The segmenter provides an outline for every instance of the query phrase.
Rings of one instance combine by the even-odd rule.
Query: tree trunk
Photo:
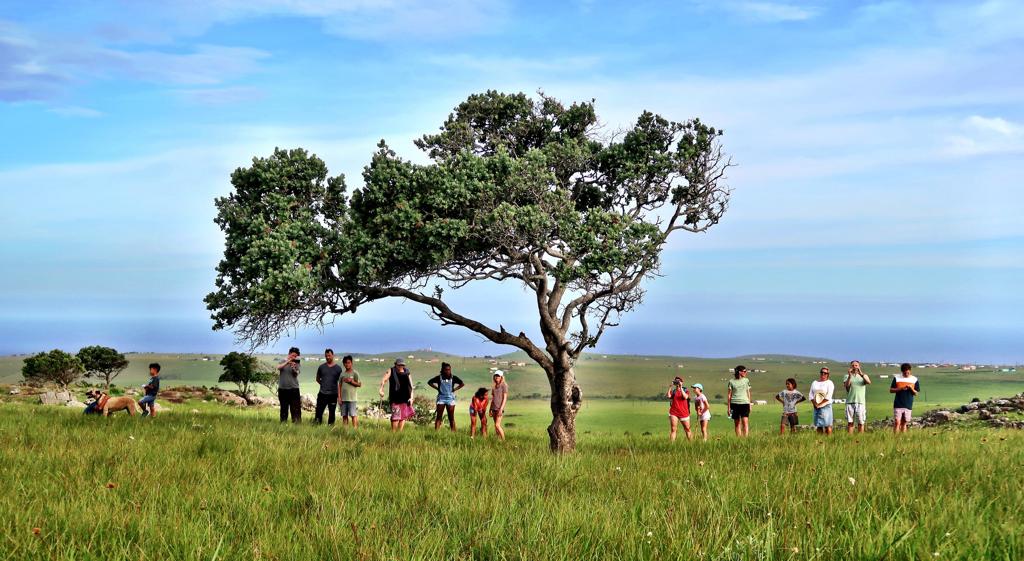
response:
[[[557,453],[565,453],[574,451],[576,444],[576,438],[575,419],[582,402],[582,395],[580,389],[576,384],[573,368],[569,366],[559,367],[555,365],[554,371],[549,373],[549,379],[552,391],[551,398],[552,421],[548,428],[551,451]]]

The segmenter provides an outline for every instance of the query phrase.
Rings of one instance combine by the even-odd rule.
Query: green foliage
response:
[[[35,384],[48,383],[55,383],[65,388],[83,376],[84,369],[81,361],[75,356],[60,350],[55,349],[45,353],[39,353],[25,359],[22,369],[22,374],[26,382]]]
[[[125,355],[110,347],[98,346],[91,346],[80,349],[76,356],[82,364],[86,376],[97,376],[103,379],[108,390],[110,389],[111,381],[119,375],[122,371],[128,367],[129,363]]]
[[[537,290],[537,279],[546,275],[567,289],[592,293],[594,302],[562,310],[571,319],[594,313],[628,311],[642,297],[638,281],[655,272],[668,235],[677,228],[705,229],[716,223],[725,209],[728,191],[716,183],[726,165],[716,142],[722,132],[695,120],[679,124],[645,111],[620,139],[605,141],[598,137],[594,103],[565,104],[544,95],[537,101],[525,95],[488,92],[471,96],[457,107],[436,134],[423,136],[416,144],[435,161],[422,166],[400,158],[382,141],[363,173],[364,186],[346,197],[344,176],[330,177],[323,161],[302,149],[277,151],[232,173],[233,194],[217,200],[217,223],[225,233],[225,254],[218,268],[217,290],[205,298],[217,329],[232,328],[254,344],[265,342],[292,325],[325,322],[330,315],[355,311],[361,304],[389,296],[411,296],[407,291],[439,277],[455,287],[480,279],[517,279]],[[482,331],[463,318],[438,314],[441,320]],[[593,331],[579,337],[586,347],[597,342]],[[658,214],[667,204],[675,211]]]
[[[223,368],[223,372],[218,379],[219,384],[225,382],[237,384],[241,396],[249,396],[251,387],[256,384],[269,385],[275,377],[274,373],[262,365],[257,357],[250,354],[235,352],[230,352],[221,359],[220,364]]]

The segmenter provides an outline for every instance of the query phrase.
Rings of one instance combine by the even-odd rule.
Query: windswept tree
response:
[[[119,352],[112,348],[101,346],[90,346],[82,348],[78,353],[77,357],[84,367],[86,376],[94,376],[102,378],[105,382],[106,390],[109,391],[112,380],[118,376],[130,364],[124,354]]]
[[[39,353],[24,360],[22,371],[23,376],[26,382],[35,384],[54,383],[67,390],[70,385],[82,377],[84,369],[80,360],[75,356],[60,350],[55,349],[45,353]]]
[[[435,133],[415,142],[433,161],[425,165],[403,160],[382,141],[363,174],[364,185],[347,196],[344,176],[330,177],[323,161],[303,150],[279,150],[232,173],[233,194],[217,200],[217,222],[226,236],[224,257],[217,269],[216,291],[205,298],[216,329],[230,328],[254,347],[300,325],[324,325],[371,302],[399,297],[422,305],[438,323],[467,328],[496,343],[519,348],[544,369],[551,387],[550,447],[558,452],[575,448],[575,418],[583,397],[574,374],[574,362],[626,313],[643,301],[645,280],[657,275],[662,250],[674,232],[703,232],[721,220],[730,195],[723,178],[730,163],[719,143],[722,132],[695,119],[680,123],[644,111],[630,128],[603,139],[593,103],[563,104],[553,98],[486,92],[463,101]],[[483,281],[506,281],[526,290],[536,308],[540,339],[485,323],[454,310],[444,291]]]
[[[227,382],[236,384],[242,397],[250,395],[250,389],[257,384],[267,385],[275,376],[271,371],[260,364],[258,358],[250,354],[235,352],[230,352],[221,359],[220,364],[223,368],[223,372],[217,382]]]

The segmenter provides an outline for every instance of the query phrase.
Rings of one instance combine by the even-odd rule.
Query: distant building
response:
[[[763,400],[755,400],[755,402],[753,402],[757,405],[767,405],[767,401]]]

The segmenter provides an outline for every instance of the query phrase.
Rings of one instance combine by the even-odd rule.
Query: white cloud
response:
[[[779,22],[790,22],[810,20],[818,15],[818,9],[789,3],[762,1],[742,1],[740,2],[728,2],[722,5],[729,10],[745,18],[753,20],[772,23]]]
[[[59,106],[48,109],[49,112],[69,117],[92,118],[97,118],[102,116],[105,114],[98,110],[86,107],[76,106]]]
[[[1024,153],[1024,125],[1006,120],[1000,117],[986,117],[973,115],[963,121],[961,131],[957,134],[950,135],[947,139],[947,153],[952,156],[965,157],[999,154],[1005,154]]]

